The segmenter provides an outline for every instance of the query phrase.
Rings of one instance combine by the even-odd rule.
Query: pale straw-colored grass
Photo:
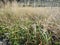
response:
[[[15,22],[15,20],[19,20],[26,21],[28,22],[28,20],[32,20],[36,22],[37,23],[39,24],[37,25],[42,24],[44,26],[44,30],[50,30],[57,34],[58,36],[60,33],[60,8],[58,7],[20,7],[18,3],[16,2],[11,3],[13,4],[7,3],[5,6],[5,7],[0,8],[0,21],[2,21],[8,24],[9,24],[13,25]],[[19,22],[23,23],[21,21]]]

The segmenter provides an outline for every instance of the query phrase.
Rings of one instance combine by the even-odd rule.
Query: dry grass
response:
[[[58,38],[59,35],[60,37],[60,8],[58,7],[21,7],[15,3],[12,3],[12,5],[10,4],[5,5],[5,6],[6,7],[0,8],[0,24],[5,24],[9,26],[11,26],[16,25],[14,24],[18,22],[21,24],[18,25],[22,26],[25,25],[26,27],[26,24],[30,21],[32,21],[32,23],[37,23],[39,26],[39,24],[43,25],[44,29],[44,32],[46,30],[50,30],[56,34]],[[17,22],[16,22],[16,21],[17,21]]]
[[[3,17],[7,15],[3,13],[9,13],[9,14],[12,13],[11,16],[14,16],[15,18],[20,18],[20,17],[23,17],[23,19],[29,19],[30,18],[31,19],[32,18],[38,19],[38,21],[40,21],[43,24],[43,22],[45,27],[47,27],[45,25],[48,25],[48,23],[53,23],[59,26],[60,26],[60,20],[59,19],[60,19],[60,8],[59,7],[35,7],[33,8],[33,7],[19,7],[19,5],[16,2],[12,3],[12,5],[8,3],[7,5],[5,5],[5,8],[4,7],[0,9],[0,13],[4,14]],[[41,19],[38,18],[41,17]],[[1,16],[0,17],[1,17]],[[37,20],[36,21],[37,21]]]

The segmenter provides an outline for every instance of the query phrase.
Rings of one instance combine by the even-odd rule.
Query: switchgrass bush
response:
[[[28,24],[26,27],[20,27],[18,24],[15,23],[15,25],[12,27],[11,28],[6,28],[6,27],[0,27],[1,28],[1,31],[2,33],[0,35],[2,35],[3,36],[3,38],[9,39],[10,42],[11,42],[11,45],[39,45],[40,43],[43,45],[47,44],[46,45],[49,45],[50,42],[51,40],[51,37],[50,34],[48,32],[44,32],[40,26],[40,25],[39,26],[37,25],[35,23],[36,27],[34,26],[34,24],[32,24],[34,26],[34,28],[33,27],[29,27],[27,28],[28,25],[31,25],[31,23]],[[5,29],[4,28],[5,28]],[[36,28],[36,29],[35,28]],[[42,42],[42,43],[41,43]]]
[[[48,30],[51,31],[57,35],[58,33],[59,31],[59,30],[58,31],[58,32],[56,31],[58,30],[56,29],[60,29],[60,28],[58,28],[56,27],[59,27],[60,22],[59,24],[59,19],[56,17],[60,15],[57,14],[60,14],[58,9],[60,8],[55,7],[57,8],[53,8],[47,7],[49,8],[45,7],[46,8],[42,7],[37,8],[27,7],[20,7],[15,3],[14,2],[11,6],[10,4],[5,5],[5,7],[0,8],[0,37],[3,37],[5,40],[5,38],[9,40],[9,42],[12,42],[9,44],[14,45],[52,45],[52,34],[48,32]],[[56,36],[58,37],[60,35]],[[56,12],[57,11],[59,12]]]

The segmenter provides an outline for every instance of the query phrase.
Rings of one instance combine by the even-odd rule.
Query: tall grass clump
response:
[[[50,8],[45,8],[41,7],[39,8],[25,7],[18,7],[20,6],[16,3],[14,3],[10,4],[12,5],[8,4],[4,6],[6,7],[0,8],[0,37],[4,38],[1,40],[6,39],[10,40],[8,41],[10,44],[11,45],[52,45],[53,40],[52,42],[53,38],[52,37],[52,31],[54,35],[55,33],[57,36],[58,37],[56,30],[59,29],[60,29],[60,28],[56,28],[58,27],[56,26],[60,27],[58,26],[59,24],[59,22],[56,22],[59,20],[55,17],[58,15],[53,15],[56,13],[52,11],[55,11]],[[54,45],[56,44],[54,43],[53,43]],[[58,12],[57,14],[59,14]]]

